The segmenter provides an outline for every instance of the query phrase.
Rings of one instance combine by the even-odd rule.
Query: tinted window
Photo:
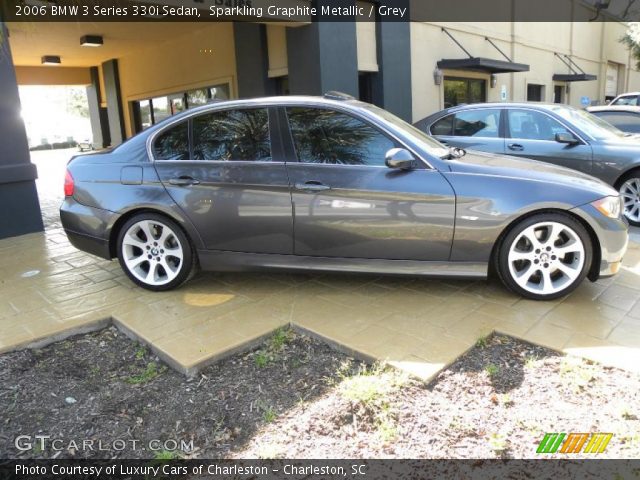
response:
[[[636,133],[640,133],[640,115],[627,112],[606,112],[590,112],[594,115],[608,122],[623,131],[627,132]]]
[[[194,159],[202,160],[271,161],[271,150],[269,130],[268,114],[266,109],[239,109],[211,113],[198,116],[193,119],[193,151]]]
[[[537,84],[527,84],[527,101],[533,101],[542,102],[544,95],[544,86]]]
[[[638,97],[636,95],[633,95],[629,96],[624,96],[619,98],[613,102],[612,101],[612,105],[631,105],[636,106]]]
[[[449,115],[439,120],[432,125],[430,131],[432,135],[452,135],[453,123],[453,115]]]
[[[155,141],[153,148],[154,156],[155,160],[189,160],[188,124],[186,121],[170,128],[159,135]]]
[[[542,140],[546,140],[555,141],[555,133],[566,133],[572,135],[564,126],[549,116],[536,111],[528,110],[508,110],[508,118],[510,134],[511,138]]]
[[[491,138],[498,137],[499,131],[499,126],[500,110],[496,109],[482,109],[456,113],[454,125],[455,123],[454,135],[461,136],[490,137]]]
[[[339,112],[323,109],[296,107],[287,109],[290,126],[299,161],[307,163],[384,166],[386,152],[395,147],[394,142],[373,127],[351,116]]]

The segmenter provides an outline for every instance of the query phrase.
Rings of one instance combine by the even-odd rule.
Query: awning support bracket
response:
[[[443,27],[442,26],[442,31],[463,51],[469,58],[473,58],[473,56],[456,40],[450,32]]]
[[[485,40],[489,42],[507,61],[512,62],[511,58],[506,55],[491,39],[487,37],[485,37]]]

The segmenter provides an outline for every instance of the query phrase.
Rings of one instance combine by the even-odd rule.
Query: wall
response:
[[[125,113],[125,128],[127,136],[131,136],[133,130],[129,105],[131,101],[228,82],[231,87],[231,94],[235,97],[237,91],[233,23],[207,23],[191,34],[171,38],[171,24],[167,24],[169,40],[161,44],[156,44],[122,57],[118,59],[123,106]]]
[[[89,68],[77,67],[44,67],[22,66],[15,67],[18,85],[87,85],[91,83],[90,71]]]
[[[606,68],[609,61],[619,64],[620,79],[618,93],[633,90],[640,90],[640,77],[629,57],[628,49],[619,42],[626,29],[624,24],[612,22],[560,22],[546,23],[524,22],[498,22],[488,23],[411,23],[412,86],[413,96],[413,120],[416,121],[444,107],[443,85],[434,86],[433,74],[437,61],[446,58],[466,58],[466,54],[441,30],[443,26],[475,57],[484,57],[503,60],[502,56],[485,39],[486,35],[515,62],[531,65],[529,72],[498,74],[496,88],[487,88],[487,101],[499,101],[502,84],[507,87],[509,101],[526,101],[527,83],[533,83],[545,85],[545,101],[553,102],[554,85],[568,85],[552,81],[553,73],[571,73],[568,68],[554,53],[567,54],[587,73],[597,75],[597,81],[571,82],[564,102],[580,107],[582,97],[588,97],[592,101],[601,103],[605,101]],[[460,71],[445,71],[444,75],[486,79],[489,86],[489,74]]]

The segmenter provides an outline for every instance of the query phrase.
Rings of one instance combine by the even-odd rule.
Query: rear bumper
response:
[[[66,197],[60,209],[60,216],[62,225],[71,244],[78,249],[106,259],[112,259],[109,242],[110,233],[109,226],[113,225],[118,216],[117,213],[80,204],[71,197]]]
[[[628,225],[624,219],[612,219],[604,216],[599,211],[589,204],[571,210],[581,216],[592,228],[597,238],[600,248],[600,257],[599,266],[590,272],[589,279],[594,281],[600,278],[609,277],[618,273],[624,256],[627,250],[629,240],[628,235]]]

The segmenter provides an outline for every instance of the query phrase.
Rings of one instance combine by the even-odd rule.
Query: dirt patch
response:
[[[166,458],[179,457],[292,458],[455,458],[536,457],[535,451],[545,432],[610,432],[614,434],[603,457],[637,458],[640,454],[640,376],[573,358],[505,336],[493,336],[484,339],[428,385],[387,367],[364,365],[318,341],[283,329],[254,351],[237,355],[205,369],[200,376],[190,380],[163,365],[156,357],[112,327],[99,332],[75,337],[39,350],[16,352],[0,356],[0,458]],[[25,434],[34,445],[23,453],[15,447],[15,437]],[[41,444],[33,439],[36,435],[51,436]],[[93,441],[91,450],[84,441]]]

